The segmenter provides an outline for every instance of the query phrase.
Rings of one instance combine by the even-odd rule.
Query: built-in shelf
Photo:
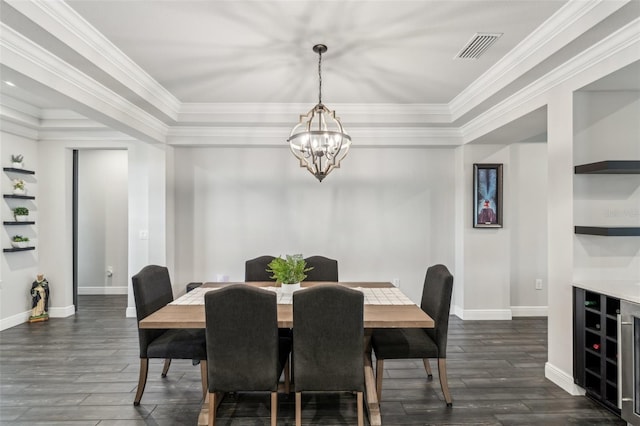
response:
[[[603,236],[640,236],[640,227],[605,227],[583,226],[575,226],[575,233],[578,234],[592,235]]]
[[[4,221],[3,224],[6,225],[34,225],[35,223],[35,221],[21,221],[23,222],[15,221]]]
[[[35,200],[35,196],[21,195],[9,194],[5,194],[2,196],[6,199],[24,199]]]
[[[640,161],[626,160],[621,161],[603,161],[581,165],[575,166],[574,170],[576,174],[640,174]]]
[[[3,170],[3,171],[8,172],[33,175],[35,174],[35,171],[28,170],[19,168],[8,167],[4,167]]]
[[[35,247],[27,247],[23,248],[5,248],[4,247],[3,252],[17,252],[24,251],[35,250]]]

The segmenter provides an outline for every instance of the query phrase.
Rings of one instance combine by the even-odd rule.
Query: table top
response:
[[[434,321],[415,304],[395,304],[391,305],[377,304],[364,304],[364,328],[434,328]],[[171,304],[164,307],[140,321],[140,328],[205,328],[204,304]],[[289,328],[293,326],[293,310],[291,304],[278,303],[278,326],[282,328]],[[391,283],[381,282],[340,282],[339,285],[368,289],[374,289],[395,288]],[[249,282],[245,284],[261,287],[272,287],[274,282]],[[234,283],[204,283],[202,289],[225,286]],[[302,288],[321,284],[328,284],[325,282],[302,282]],[[200,290],[201,296],[205,292]],[[372,303],[380,303],[378,300]]]

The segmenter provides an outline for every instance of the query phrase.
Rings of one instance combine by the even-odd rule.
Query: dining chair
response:
[[[433,319],[436,327],[423,329],[417,328],[375,329],[372,334],[371,343],[376,359],[376,387],[378,400],[381,401],[384,361],[386,359],[422,359],[429,381],[433,377],[429,362],[429,358],[437,358],[440,383],[444,398],[447,406],[452,406],[452,400],[448,386],[446,368],[446,352],[450,306],[453,283],[453,278],[446,266],[439,264],[428,268],[424,283],[421,304],[421,309]]]
[[[205,294],[206,341],[208,365],[208,390],[209,394],[208,421],[209,426],[215,425],[216,407],[220,398],[219,393],[249,391],[271,391],[271,425],[275,426],[277,417],[277,395],[279,378],[286,364],[291,347],[290,340],[279,339],[277,319],[277,296],[274,292],[242,284],[234,284]]]
[[[138,326],[140,321],[173,301],[173,292],[168,270],[165,266],[149,265],[132,277],[132,284],[137,316],[140,353],[140,365],[139,380],[134,401],[135,406],[139,405],[146,385],[149,359],[158,358],[165,360],[161,376],[166,378],[172,359],[191,359],[194,364],[200,363],[201,368],[203,395],[206,394],[207,384],[207,370],[205,336],[204,330],[198,329],[143,329]]]
[[[275,258],[274,256],[264,255],[245,261],[245,282],[260,281],[275,281],[271,276],[272,274],[267,271],[269,263]]]
[[[332,259],[322,256],[312,256],[305,258],[305,260],[308,267],[314,268],[307,272],[307,276],[306,281],[324,281],[335,282],[339,281],[338,276],[338,264],[337,260]]]
[[[293,361],[296,414],[296,425],[300,426],[302,418],[301,392],[337,392],[342,391],[355,392],[357,400],[358,426],[363,425],[364,361],[364,334],[363,321],[364,299],[362,292],[335,284],[324,284],[296,291],[293,295]]]

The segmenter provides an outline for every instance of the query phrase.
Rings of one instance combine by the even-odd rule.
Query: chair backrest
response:
[[[166,267],[155,265],[148,265],[132,277],[132,285],[136,309],[136,314],[138,322],[173,301],[173,293],[169,273]],[[167,330],[157,329],[142,329],[138,328],[140,351],[140,357],[147,358],[147,347],[156,337],[164,333]]]
[[[326,281],[335,282],[339,281],[338,276],[338,264],[337,260],[332,259],[322,256],[311,256],[305,259],[308,267],[313,267],[313,269],[307,272],[307,276],[306,281]]]
[[[425,279],[421,303],[421,309],[431,317],[435,323],[435,329],[424,329],[437,345],[440,358],[446,358],[446,353],[447,339],[451,297],[452,296],[453,278],[447,267],[441,264],[437,264],[428,268]]]
[[[206,335],[208,379],[209,392],[252,391],[276,391],[280,373],[277,317],[277,297],[274,292],[242,284],[235,284],[205,294]]]
[[[267,272],[268,264],[276,257],[268,255],[266,255],[245,261],[245,282],[256,281],[275,281],[275,279],[271,278],[271,274]]]
[[[297,291],[293,295],[293,361],[296,392],[311,391],[363,391],[364,387],[364,337],[363,320],[364,298],[362,292],[335,284],[324,284]]]

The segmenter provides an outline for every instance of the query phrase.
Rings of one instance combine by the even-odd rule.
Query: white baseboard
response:
[[[136,308],[134,307],[127,307],[126,310],[126,317],[129,318],[136,318]]]
[[[575,384],[572,376],[559,369],[551,364],[547,362],[545,365],[545,377],[573,396],[581,396],[585,394],[585,390],[579,386]]]
[[[8,329],[24,323],[28,322],[29,318],[31,314],[31,309],[0,320],[0,331]],[[54,307],[49,308],[49,318],[63,318],[68,317],[75,314],[75,305],[70,305],[66,307],[62,307],[58,308]]]
[[[512,317],[546,317],[548,316],[547,312],[548,308],[547,306],[511,306]]]
[[[49,310],[49,316],[52,318],[65,318],[71,316],[75,314],[75,305],[69,305],[65,307],[50,307]]]
[[[29,310],[0,320],[0,331],[22,324],[28,321],[29,317],[31,314],[31,310]]]
[[[460,312],[456,312],[457,316],[464,320],[512,320],[512,313],[510,309],[486,309],[470,310],[460,310]]]
[[[78,286],[78,295],[128,295],[128,290],[126,286],[114,286],[110,287],[100,286]]]
[[[457,316],[458,318],[463,319],[464,311],[462,308],[456,305],[457,306],[453,306],[453,314]]]

